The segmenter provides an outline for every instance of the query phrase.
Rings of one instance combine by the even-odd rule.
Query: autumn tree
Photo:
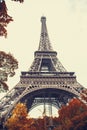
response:
[[[5,0],[0,0],[0,36],[8,37],[7,36],[7,32],[6,28],[8,24],[12,21],[13,21],[12,17],[8,15],[7,10],[7,8]],[[17,1],[15,2],[19,1],[21,3],[24,1],[22,0],[11,0],[13,1]]]
[[[53,126],[54,127],[53,130],[87,130],[87,106],[79,100],[75,98],[71,100],[68,104],[69,105],[64,106],[58,111],[59,115],[59,117],[52,118]],[[18,130],[16,129],[21,130],[48,130],[49,126],[49,123],[50,117],[48,117],[44,116],[43,118],[33,119],[27,116],[28,114],[27,109],[25,104],[19,103],[18,103],[14,110],[13,109],[12,116],[7,120],[6,124],[6,128],[7,126],[8,130]]]
[[[11,117],[8,119],[7,120],[5,124],[6,128],[8,128],[8,130],[48,130],[46,128],[48,127],[49,121],[49,117],[44,116],[43,118],[34,119],[29,117],[29,115],[25,104],[21,103],[18,103],[14,109],[13,109]]]
[[[28,116],[28,112],[25,104],[21,103],[18,103],[12,112],[12,116],[9,118],[5,124],[8,129],[9,130],[38,130],[36,129],[37,127],[37,123],[35,123],[34,119],[26,117]]]
[[[2,92],[3,91],[7,91],[8,89],[8,85],[5,83],[8,79],[8,77],[13,77],[15,74],[15,69],[19,68],[18,67],[18,62],[10,53],[8,54],[4,53],[6,52],[0,51],[0,91]]]
[[[87,89],[83,89],[81,93],[81,97],[83,101],[84,100],[86,103],[87,101]]]
[[[23,125],[26,120],[27,112],[27,110],[24,104],[20,103],[18,103],[12,112],[12,114],[11,118],[10,118],[7,120],[6,125],[9,130],[13,130],[20,129],[22,125],[23,122]]]
[[[62,107],[59,111],[58,124],[56,128],[53,130],[87,130],[85,129],[87,126],[87,106],[79,100],[75,98],[71,100],[68,105]]]

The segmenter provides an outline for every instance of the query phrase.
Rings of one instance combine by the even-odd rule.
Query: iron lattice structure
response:
[[[56,107],[59,108],[63,105],[61,104],[67,104],[69,100],[73,98],[73,97],[80,98],[80,94],[83,89],[85,89],[81,84],[77,82],[74,72],[68,72],[63,66],[57,57],[57,52],[53,50],[53,49],[50,42],[46,25],[46,17],[41,17],[41,31],[39,47],[37,51],[35,51],[34,56],[34,60],[28,71],[21,72],[20,80],[16,86],[11,90],[1,99],[0,104],[0,111],[1,125],[10,115],[12,110],[18,102],[22,102],[26,103],[28,110],[29,110],[38,105],[39,104],[44,103],[44,102],[49,104],[50,103]]]

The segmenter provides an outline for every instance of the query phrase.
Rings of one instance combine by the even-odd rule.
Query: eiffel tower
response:
[[[82,90],[85,89],[81,84],[77,82],[76,77],[74,72],[68,72],[63,66],[57,57],[57,52],[53,50],[53,49],[50,42],[46,25],[46,17],[42,16],[41,19],[41,32],[39,46],[38,50],[34,52],[34,60],[28,71],[25,71],[21,72],[20,80],[15,87],[11,90],[1,99],[0,104],[0,113],[1,125],[11,114],[11,112],[17,103],[20,102],[26,103],[27,107],[29,111],[38,105],[43,103],[47,103],[50,104],[50,103],[57,108],[59,108],[63,105],[68,103],[69,100],[75,97],[75,98],[79,98]]]

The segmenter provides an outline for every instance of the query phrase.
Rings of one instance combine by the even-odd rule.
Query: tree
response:
[[[71,100],[67,106],[63,106],[59,111],[58,124],[58,126],[53,130],[86,130],[87,126],[87,106],[79,100],[75,98]]]
[[[6,52],[0,51],[0,91],[7,91],[8,89],[8,85],[4,82],[7,81],[9,75],[9,77],[11,77],[15,75],[15,74],[14,70],[18,68],[18,62],[10,53],[8,54],[4,53]]]
[[[5,124],[8,129],[9,130],[36,130],[36,127],[37,123],[35,123],[34,119],[30,118],[27,118],[28,112],[25,104],[21,103],[18,103],[12,112],[12,116],[9,118]]]
[[[49,122],[49,117],[46,117],[46,116],[41,119],[42,118],[34,119],[29,117],[27,109],[25,104],[21,103],[18,103],[14,109],[13,109],[11,117],[8,119],[7,120],[5,124],[5,125],[8,129],[9,130],[47,130],[45,127],[45,122],[47,127]]]
[[[0,36],[8,37],[7,36],[7,32],[6,28],[8,24],[9,23],[14,20],[12,18],[12,17],[8,15],[7,10],[7,8],[5,0],[0,0]],[[13,1],[17,1],[15,2],[19,1],[21,3],[24,1],[22,0],[11,0]]]
[[[87,89],[83,89],[85,90],[82,90],[81,95],[82,101],[83,99],[86,103],[87,101]]]
[[[75,98],[71,100],[68,105],[62,107],[59,111],[59,117],[53,118],[52,118],[54,129],[55,130],[87,130],[87,106],[79,100]],[[28,112],[27,114],[27,110],[25,104],[19,103],[18,103],[14,110],[13,109],[12,116],[7,120],[6,125],[8,129],[9,130],[18,130],[16,129],[21,130],[48,130],[50,117],[46,117],[46,116],[41,119],[39,118],[37,119],[27,118]]]

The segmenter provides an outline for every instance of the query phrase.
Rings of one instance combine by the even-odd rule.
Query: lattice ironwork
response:
[[[46,24],[46,17],[41,17],[42,26],[41,27],[41,33],[39,46],[38,51],[53,51],[49,38],[47,29]]]

